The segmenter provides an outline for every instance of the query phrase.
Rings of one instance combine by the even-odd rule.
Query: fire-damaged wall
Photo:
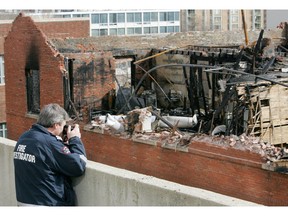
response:
[[[53,102],[63,104],[63,87],[62,83],[63,75],[63,57],[57,56],[57,52],[52,48],[43,32],[38,28],[30,17],[24,17],[20,14],[14,21],[11,30],[6,38],[4,46],[5,54],[5,87],[6,91],[7,123],[8,136],[16,140],[22,132],[31,126],[28,125],[35,122],[35,118],[31,117],[26,118],[28,114],[37,114],[37,110],[45,104]],[[39,94],[38,101],[34,98],[32,110],[28,110],[28,107],[32,104],[27,104],[27,90],[26,88],[27,80],[38,74],[38,80],[33,80],[34,84],[30,86],[32,92],[35,86],[39,86],[38,93]]]
[[[90,34],[90,22],[88,18],[86,19],[80,18],[82,19],[65,19],[60,19],[40,20],[36,20],[35,23],[49,38],[58,37],[56,38],[77,37],[88,37]],[[7,20],[3,21],[0,21],[0,56],[4,56],[4,40],[11,28],[12,24],[12,20]],[[6,114],[5,91],[5,84],[1,84],[0,87],[0,122],[6,123]]]
[[[67,106],[80,125],[83,140],[87,153],[88,159],[121,168],[162,178],[182,184],[205,189],[265,205],[288,205],[286,185],[288,180],[286,174],[263,169],[262,166],[266,159],[261,145],[269,149],[263,142],[256,138],[243,135],[239,136],[214,136],[202,134],[200,130],[193,133],[187,133],[179,130],[180,121],[165,129],[161,128],[154,131],[154,125],[151,121],[149,113],[151,109],[157,118],[156,122],[165,121],[156,110],[152,110],[154,104],[153,85],[159,84],[157,92],[164,88],[168,93],[167,97],[174,100],[176,114],[179,104],[184,105],[184,100],[178,103],[181,95],[188,94],[185,72],[190,72],[190,68],[173,68],[150,71],[154,67],[160,66],[164,63],[204,63],[207,67],[219,62],[229,64],[237,59],[238,53],[223,53],[223,48],[205,52],[197,50],[193,46],[193,53],[186,53],[180,49],[178,53],[168,52],[163,56],[160,52],[172,36],[170,46],[182,47],[184,43],[194,43],[186,33],[181,36],[173,34],[166,37],[160,37],[154,40],[148,37],[117,37],[61,39],[49,40],[29,17],[20,16],[16,18],[5,42],[6,90],[8,138],[15,140],[36,121],[37,113],[29,112],[31,104],[27,104],[27,96],[32,97],[32,102],[41,107],[45,104],[55,102],[65,107],[71,99],[73,107]],[[132,112],[126,112],[127,118],[121,114],[119,119],[125,122],[125,128],[116,128],[120,123],[114,119],[115,110],[109,109],[116,100],[113,96],[116,92],[117,80],[123,83],[120,77],[114,77],[118,65],[125,71],[131,70],[131,77],[127,76],[127,80],[131,79],[131,88],[139,85],[144,74],[148,77],[139,88],[142,93],[144,84],[149,87],[145,89],[148,97],[134,97],[129,93],[122,98],[125,105],[127,97],[133,98],[135,103]],[[107,123],[114,128],[109,128],[104,124],[94,124],[91,120],[91,114]],[[196,105],[187,100],[187,105],[205,113],[205,106]],[[214,100],[210,93],[201,92],[200,96],[211,97],[211,108],[215,108]],[[157,57],[139,64],[139,60],[148,58],[152,55],[157,55]],[[151,107],[138,107],[143,101],[151,103]],[[130,68],[127,64],[121,66],[121,57],[124,62],[131,61]],[[192,68],[191,72],[200,73],[202,68]],[[196,80],[207,80],[203,86],[208,85],[209,76]],[[34,98],[32,93],[37,93],[39,90],[39,98]],[[210,55],[212,61],[202,62]],[[125,89],[119,88],[117,93],[121,94]],[[160,83],[152,81],[158,77]],[[139,118],[143,121],[139,128]],[[161,103],[166,106],[165,98]],[[127,124],[130,130],[125,132]],[[204,41],[203,36],[198,41]],[[217,51],[219,55],[213,57]],[[208,120],[213,119],[207,115]],[[214,88],[215,92],[220,89]],[[148,71],[152,76],[147,75]]]
[[[63,54],[68,58],[73,60],[73,83],[69,83],[73,87],[72,91],[73,99],[77,112],[82,113],[77,120],[81,120],[83,122],[89,122],[90,111],[94,108],[98,108],[99,112],[102,109],[107,110],[112,107],[113,102],[111,98],[115,93],[115,84],[114,80],[115,68],[115,60],[113,57],[111,52],[95,52],[91,53],[74,53],[76,54],[67,53]]]

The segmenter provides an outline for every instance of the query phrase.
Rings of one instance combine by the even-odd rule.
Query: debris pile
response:
[[[130,135],[139,140],[146,141],[155,141],[160,142],[163,146],[177,149],[178,148],[188,147],[193,141],[204,142],[220,146],[224,148],[232,148],[245,151],[249,151],[260,155],[268,163],[277,161],[286,156],[286,148],[282,148],[263,141],[260,137],[250,136],[244,134],[238,135],[231,135],[227,136],[223,135],[216,135],[212,136],[210,135],[197,133],[193,134],[180,132],[167,127],[168,126],[162,127],[163,121],[160,125],[161,120],[151,114],[149,108],[137,109],[131,111],[125,116],[121,115],[117,116],[113,116],[109,114],[105,116],[99,116],[91,122],[91,129],[97,127],[112,133],[123,134],[129,133]]]
[[[288,136],[288,50],[287,35],[276,43],[273,39],[263,37],[265,30],[261,30],[257,41],[246,46],[241,45],[227,46],[186,46],[186,48],[166,49],[153,49],[148,57],[134,62],[138,78],[132,81],[127,79],[125,83],[131,83],[131,87],[125,85],[127,91],[123,91],[123,86],[118,86],[119,90],[116,94],[115,103],[118,105],[103,116],[95,116],[91,117],[92,127],[104,128],[116,134],[125,134],[144,140],[161,140],[162,145],[176,149],[186,147],[194,141],[204,141],[227,148],[232,148],[254,152],[261,155],[268,163],[277,161],[286,157],[286,152]]]

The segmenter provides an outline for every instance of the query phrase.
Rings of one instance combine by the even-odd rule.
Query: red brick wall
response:
[[[59,21],[35,22],[38,27],[44,32],[47,37],[52,38],[60,38],[73,37],[77,38],[80,37],[89,37],[90,33],[90,23],[89,19],[87,20],[79,20],[67,21],[69,20],[63,21]]]
[[[269,206],[288,206],[288,199],[287,201],[288,192],[287,188],[288,180],[287,175],[279,173],[268,171],[261,168],[262,160],[259,155],[245,151],[228,148],[227,149],[207,143],[192,142],[189,146],[188,152],[185,152],[161,147],[161,141],[156,146],[132,141],[115,136],[86,131],[81,130],[86,149],[88,158],[94,161],[160,178],[186,185],[205,189],[230,196]]]
[[[90,22],[88,18],[87,20],[81,19],[77,20],[75,19],[71,20],[67,19],[52,19],[50,20],[45,20],[40,22],[40,21],[35,20],[35,24],[50,38],[57,38],[76,37],[74,38],[83,37],[89,37],[90,33]],[[0,23],[0,36],[7,36],[7,35],[11,28],[12,24],[12,22],[9,22],[5,23]]]
[[[25,68],[29,68],[34,69],[38,67],[40,71],[40,103],[41,107],[45,104],[53,102],[63,105],[62,72],[60,69],[64,59],[61,56],[55,57],[56,52],[47,45],[45,36],[43,34],[29,17],[20,17],[20,16],[15,19],[13,27],[8,35],[4,46],[5,50],[4,59],[5,57],[6,86],[7,128],[9,137],[17,138],[23,130],[29,128],[30,119],[28,124],[26,124],[25,116],[27,112],[26,95],[26,87]]]
[[[90,23],[89,19],[87,20],[68,20],[66,19],[54,21],[51,18],[50,22],[49,20],[42,22],[40,22],[36,20],[35,24],[44,32],[47,37],[52,38],[59,38],[76,37],[74,38],[83,37],[89,37],[90,35]],[[4,37],[6,37],[11,28],[12,24],[12,20],[10,24],[10,22],[6,23],[0,23],[0,54],[4,54]]]
[[[6,36],[9,31],[11,27],[11,23],[7,22],[8,23],[0,23],[0,36]]]

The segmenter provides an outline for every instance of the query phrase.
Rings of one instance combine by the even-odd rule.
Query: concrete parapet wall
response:
[[[74,186],[77,196],[79,206],[258,206],[258,204],[215,193],[205,190],[186,186],[149,176],[109,166],[91,161],[88,161],[86,172],[83,176],[74,179]],[[0,206],[16,206],[16,202],[14,178],[13,155],[13,150],[16,142],[5,138],[0,138],[0,199]]]

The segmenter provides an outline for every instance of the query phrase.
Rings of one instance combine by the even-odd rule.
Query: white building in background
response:
[[[139,35],[150,34],[167,33],[180,32],[180,10],[114,10],[88,11],[78,10],[74,10],[68,11],[58,10],[52,11],[48,13],[43,11],[38,10],[34,12],[25,14],[33,17],[42,18],[67,18],[86,17],[90,19],[90,35],[93,36],[116,35]]]

